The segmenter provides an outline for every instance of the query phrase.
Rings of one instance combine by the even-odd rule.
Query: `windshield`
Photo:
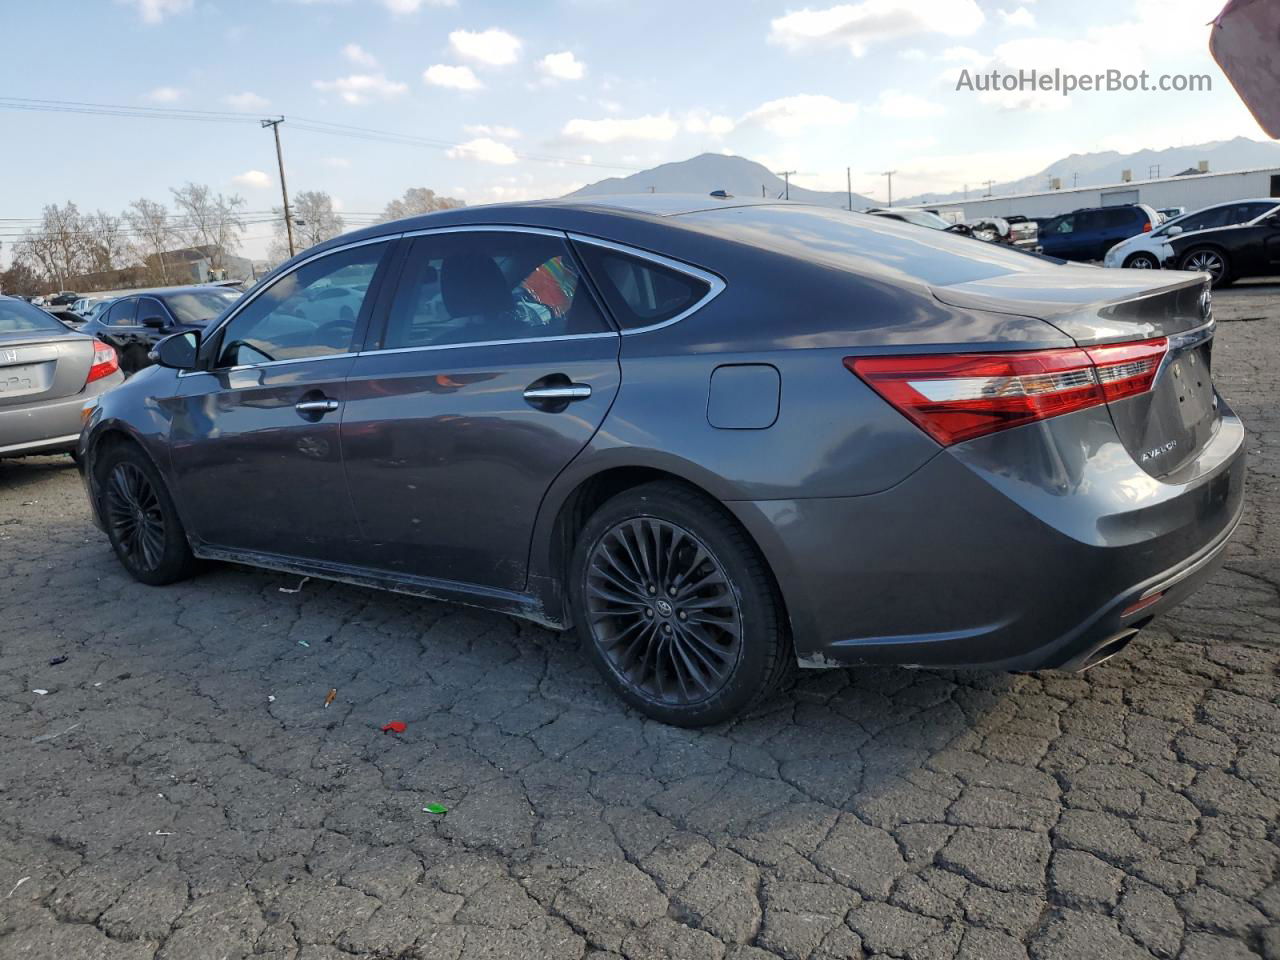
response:
[[[221,314],[226,308],[239,299],[239,295],[230,291],[218,290],[208,290],[168,294],[161,297],[179,323],[187,325],[202,325]]]
[[[19,300],[0,299],[0,334],[23,332],[46,332],[65,331],[66,327],[59,321],[37,308]]]
[[[940,216],[929,211],[921,210],[901,210],[895,210],[895,214],[910,223],[934,229],[946,229],[951,225]]]

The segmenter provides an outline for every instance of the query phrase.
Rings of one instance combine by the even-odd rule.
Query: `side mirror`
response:
[[[141,322],[143,326],[152,329],[164,329],[167,325],[167,321],[163,318],[156,315],[145,317]]]
[[[1176,236],[1184,232],[1184,228],[1177,225],[1175,225],[1168,228],[1167,233],[1170,236]]]
[[[150,353],[150,357],[162,367],[180,370],[191,370],[197,366],[200,337],[195,330],[172,335],[160,341]]]

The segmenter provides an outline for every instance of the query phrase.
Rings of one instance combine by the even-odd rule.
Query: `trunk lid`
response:
[[[1136,271],[1064,266],[933,288],[936,298],[954,306],[1036,317],[1056,327],[1082,347],[1166,338],[1169,347],[1150,391],[1107,404],[1118,434],[1133,459],[1150,475],[1163,478],[1186,465],[1210,442],[1221,418],[1211,376],[1212,323],[1210,286],[1202,276],[1166,271],[1152,276]]]
[[[95,341],[90,337],[73,333],[45,335],[28,332],[0,333],[0,408],[73,396],[84,388],[92,362]]]

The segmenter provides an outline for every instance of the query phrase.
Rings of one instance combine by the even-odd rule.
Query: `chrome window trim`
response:
[[[564,230],[531,226],[499,224],[466,224],[419,229],[402,233],[402,237],[409,238],[441,234],[475,232],[500,232],[529,234],[553,237],[564,240],[568,237]]]
[[[400,238],[403,233],[392,233],[347,243],[320,251],[294,265],[289,271],[281,273],[271,281],[248,295],[221,321],[207,330],[202,337],[203,343],[217,334],[260,296],[275,285],[286,276],[319,259],[363,246],[392,241]],[[220,372],[225,372],[325,359],[337,359],[356,356],[357,352],[350,351],[340,354],[330,354],[314,357],[295,358],[221,368],[214,368]],[[180,378],[202,374],[212,374],[214,370],[177,371]]]
[[[621,330],[622,337],[656,331],[682,321],[711,302],[727,288],[726,282],[717,275],[684,262],[676,260],[635,247],[586,235],[570,233],[569,237],[572,241],[611,250],[638,259],[648,261],[707,283],[709,288],[705,295],[684,311],[659,323]]]
[[[223,367],[210,370],[178,370],[177,374],[179,378],[202,375],[211,375],[280,366],[284,365],[327,360],[337,360],[359,356],[359,352],[345,352],[340,354],[327,354],[318,356],[291,358],[263,362],[255,364],[241,364],[229,367]]]

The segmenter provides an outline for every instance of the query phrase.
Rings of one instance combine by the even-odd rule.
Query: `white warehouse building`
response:
[[[971,220],[983,217],[1026,216],[1032,218],[1045,218],[1084,208],[1145,202],[1156,210],[1182,206],[1188,212],[1218,203],[1248,198],[1277,197],[1280,204],[1280,166],[1239,171],[1216,173],[1209,172],[1137,181],[1127,180],[1109,185],[1060,189],[1038,192],[974,198],[966,200],[912,205],[931,210],[952,221]]]

